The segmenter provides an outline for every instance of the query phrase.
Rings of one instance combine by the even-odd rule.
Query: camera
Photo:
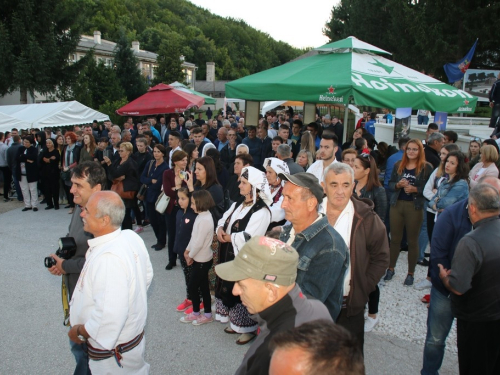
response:
[[[59,239],[59,248],[55,254],[59,257],[66,260],[71,258],[75,255],[77,247],[74,237],[64,237]],[[45,257],[44,262],[45,267],[49,268],[56,265],[56,260],[52,257]]]

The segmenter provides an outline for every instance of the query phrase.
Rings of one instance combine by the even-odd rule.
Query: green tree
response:
[[[124,122],[124,118],[116,113],[116,110],[128,104],[127,98],[123,97],[123,98],[117,100],[104,102],[100,107],[99,105],[98,111],[100,112],[108,115],[113,124],[121,124]]]
[[[147,84],[138,66],[139,62],[130,45],[127,38],[123,32],[118,41],[115,50],[114,59],[116,75],[125,93],[128,100],[131,101],[144,94],[147,90]]]
[[[76,100],[85,105],[95,109],[99,108],[103,104],[107,101],[114,101],[125,97],[125,93],[117,77],[114,69],[105,65],[103,61],[97,62],[93,50],[91,50],[81,59],[77,63],[78,70],[77,77],[71,85],[69,91],[71,100]],[[66,96],[65,100],[70,100]]]
[[[182,63],[180,59],[182,47],[180,37],[175,36],[175,34],[171,33],[168,38],[161,43],[159,53],[157,59],[158,66],[155,71],[154,84],[157,84],[162,82],[168,84],[177,81],[184,82],[185,78],[185,74],[181,65]]]
[[[2,57],[0,61],[0,96],[16,90],[21,90],[21,103],[26,103],[28,92],[33,96],[36,91],[44,94],[54,92],[56,87],[66,76],[67,61],[70,53],[74,52],[80,38],[79,28],[75,23],[82,11],[82,7],[78,2],[71,0],[20,0],[16,1],[0,0],[0,7],[2,14],[0,21],[0,52]]]

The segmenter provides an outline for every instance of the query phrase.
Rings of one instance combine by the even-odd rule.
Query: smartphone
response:
[[[182,171],[182,169],[179,173],[179,175],[182,180],[186,180],[187,174],[187,172],[186,171]]]

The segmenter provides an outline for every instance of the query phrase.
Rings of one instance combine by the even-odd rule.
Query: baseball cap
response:
[[[233,261],[227,262],[216,266],[215,270],[217,274],[221,279],[229,281],[237,281],[250,278],[269,282],[284,286],[290,286],[295,282],[297,274],[298,258],[298,254],[296,250],[282,241],[262,236],[256,236],[248,241],[239,252]]]
[[[318,204],[322,202],[324,195],[324,191],[322,187],[318,182],[317,178],[313,174],[305,172],[300,172],[292,175],[283,173],[279,173],[278,176],[283,180],[285,180],[297,186],[305,188],[310,190],[312,194],[317,198]]]

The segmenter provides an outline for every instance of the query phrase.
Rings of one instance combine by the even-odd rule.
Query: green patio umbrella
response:
[[[410,107],[416,109],[425,109],[453,113],[466,113],[473,112],[478,98],[461,90],[378,55],[389,53],[352,37],[325,45],[317,49],[318,54],[293,61],[289,63],[236,80],[226,84],[226,95],[253,101],[267,101],[290,100],[319,104],[349,104],[349,98],[352,96],[356,105],[393,108]]]
[[[205,99],[205,104],[215,105],[216,103],[216,99],[196,91],[188,88],[188,87],[181,83],[177,81],[176,81],[168,85],[172,86],[182,91],[196,95],[201,97]]]

